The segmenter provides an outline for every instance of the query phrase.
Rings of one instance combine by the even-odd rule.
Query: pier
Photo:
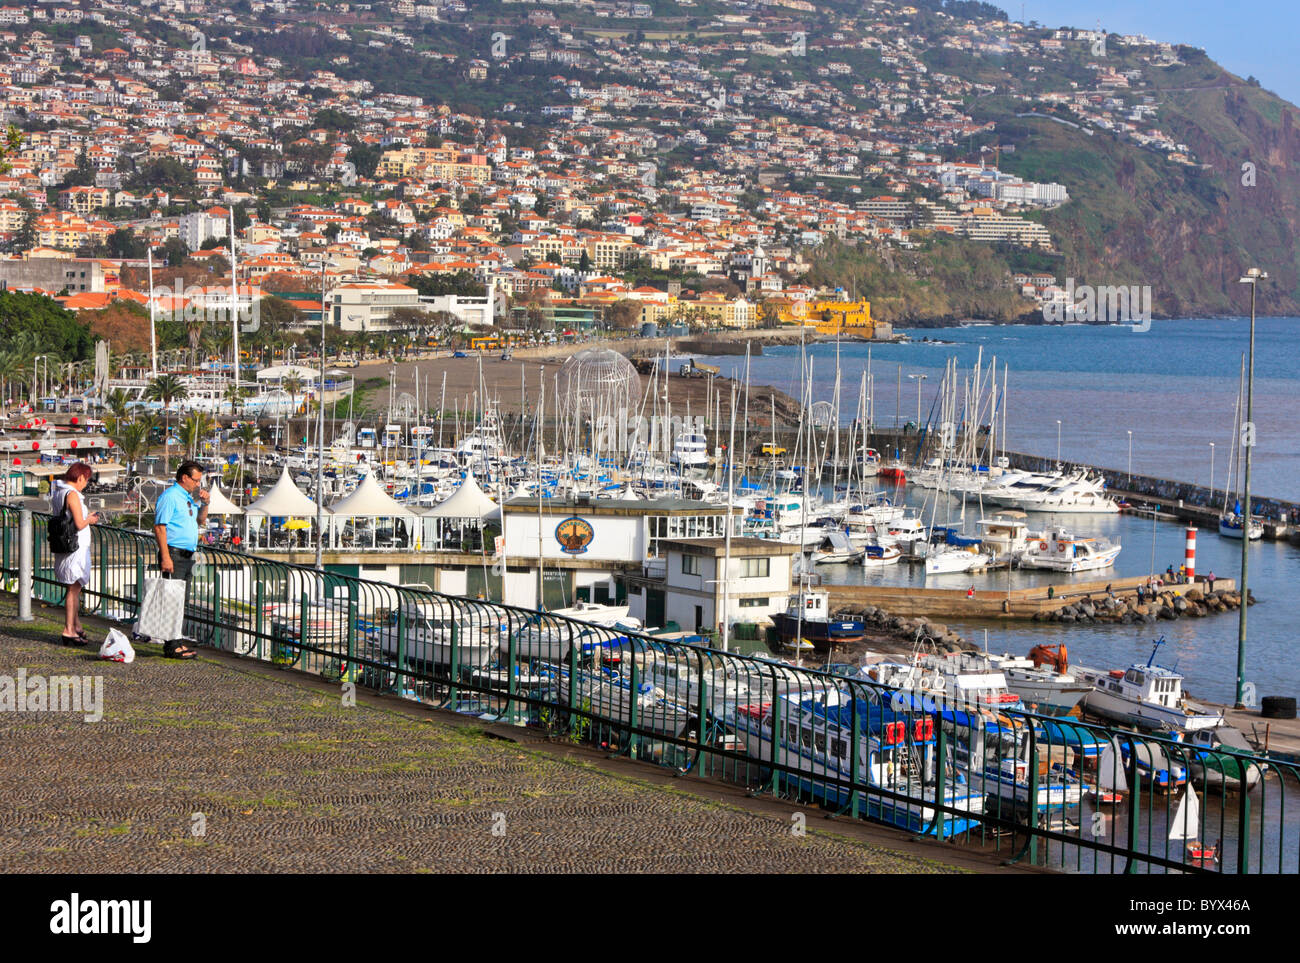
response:
[[[1135,600],[1138,587],[1146,587],[1153,576],[1141,576],[1105,578],[1084,582],[1070,582],[1049,594],[1049,585],[1005,591],[978,590],[971,594],[967,588],[919,588],[904,586],[853,585],[830,585],[823,587],[829,592],[832,609],[860,610],[869,605],[884,609],[892,615],[950,620],[984,619],[997,620],[1015,619],[1027,620],[1056,611],[1064,605],[1089,599],[1098,602],[1107,597],[1107,588],[1118,599]],[[1181,596],[1191,589],[1206,589],[1207,583],[1199,576],[1194,583],[1164,585],[1158,590]],[[1235,580],[1220,578],[1215,581],[1215,590],[1235,591]]]

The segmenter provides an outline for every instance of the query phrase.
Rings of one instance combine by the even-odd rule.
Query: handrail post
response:
[[[263,583],[260,578],[254,578],[254,589],[255,608],[254,617],[254,629],[256,641],[256,656],[259,661],[264,660],[264,652],[263,648],[265,624],[264,592]]]
[[[857,787],[861,781],[861,754],[859,750],[862,731],[862,721],[860,717],[859,699],[850,682],[851,732],[851,741],[848,748],[850,755],[850,778],[851,786],[849,804],[849,811],[852,818],[857,819],[860,814],[860,792]]]
[[[354,680],[357,674],[355,665],[356,653],[356,638],[358,614],[358,606],[355,596],[349,598],[348,605],[346,643],[346,659],[341,672],[341,681],[345,683]]]
[[[142,610],[145,590],[145,562],[143,553],[137,553],[136,558],[136,613],[137,623]]]
[[[213,626],[213,646],[218,649],[223,649],[223,623],[221,613],[221,603],[222,599],[221,586],[221,574],[219,566],[212,564],[212,588],[213,604],[212,608]],[[232,650],[234,646],[232,641]]]
[[[1130,806],[1127,845],[1128,854],[1124,874],[1137,874],[1137,842],[1140,825],[1140,802],[1142,794],[1140,786],[1137,760],[1136,743],[1129,735],[1127,739],[1130,750],[1128,764],[1128,783],[1130,790]]]
[[[30,622],[34,620],[32,613],[33,569],[33,515],[31,510],[23,508],[19,514],[19,565],[18,588],[18,622]]]
[[[1243,875],[1249,873],[1250,813],[1250,797],[1244,786],[1244,775],[1240,800],[1238,822],[1238,848],[1237,873]],[[1248,519],[1243,524],[1248,525]]]
[[[936,722],[941,723],[936,726],[936,766],[935,800],[936,822],[935,829],[937,838],[941,840],[946,839],[946,813],[943,807],[946,805],[946,771],[947,767],[946,750],[946,734],[940,719],[936,718]]]
[[[309,594],[305,587],[300,593],[298,648],[298,652],[287,665],[291,667],[299,667],[298,662],[302,662],[301,668],[306,668],[306,651],[308,620]]]
[[[629,679],[629,725],[627,753],[631,758],[636,758],[638,740],[635,731],[639,724],[639,694],[638,689],[639,667],[635,648],[633,646]]]

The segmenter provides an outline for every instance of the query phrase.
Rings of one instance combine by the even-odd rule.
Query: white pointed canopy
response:
[[[215,483],[210,488],[209,511],[209,516],[236,516],[244,514],[244,510],[229,500]]]
[[[336,517],[412,517],[415,513],[396,501],[384,491],[375,480],[373,474],[368,473],[363,476],[354,490],[346,496],[334,502],[328,509]]]
[[[467,518],[484,520],[498,510],[498,506],[480,488],[472,474],[467,475],[460,487],[443,502],[424,513],[425,517],[446,518]]]
[[[271,489],[246,508],[246,515],[314,517],[317,511],[316,503],[298,489],[291,479],[287,467]],[[326,515],[332,514],[328,508],[324,508],[322,512]]]

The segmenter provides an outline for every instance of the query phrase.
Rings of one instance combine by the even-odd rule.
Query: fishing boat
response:
[[[547,671],[553,674],[561,700],[572,700],[571,704],[580,707],[592,716],[595,724],[618,726],[622,721],[631,726],[634,706],[637,727],[665,735],[677,737],[685,736],[695,718],[690,709],[667,697],[664,690],[647,680],[640,680],[634,693],[628,678],[607,667],[592,669],[581,668],[572,674],[566,665],[551,666]]]
[[[1173,792],[1187,783],[1188,768],[1177,760],[1161,745],[1143,740],[1129,740],[1121,744],[1121,751],[1126,765],[1132,755],[1134,761],[1134,771],[1138,780],[1148,782],[1153,789],[1162,792]]]
[[[1073,671],[1081,681],[1093,687],[1083,698],[1085,710],[1101,717],[1147,730],[1187,731],[1215,727],[1224,723],[1223,712],[1213,712],[1186,699],[1182,689],[1183,676],[1171,669],[1153,663],[1156,652],[1165,639],[1155,640],[1151,656],[1146,663],[1134,663],[1126,669],[1104,670],[1075,666]]]
[[[837,644],[860,641],[863,637],[866,626],[864,621],[855,619],[834,620],[829,617],[829,594],[825,592],[803,592],[791,600],[786,612],[773,614],[771,618],[782,640],[786,641],[798,638],[816,643],[832,643]]]
[[[991,667],[1004,675],[1008,689],[1019,697],[1032,711],[1046,715],[1061,716],[1069,714],[1090,690],[1091,686],[1083,683],[1067,671],[1059,671],[1049,666],[1037,664],[1031,659],[1005,654],[985,656]]]
[[[1120,544],[1101,537],[1077,537],[1062,528],[1038,533],[1031,533],[1026,541],[1025,550],[1020,559],[1021,567],[1072,573],[1103,569],[1112,566],[1121,549]]]
[[[1259,754],[1249,746],[1243,734],[1233,726],[1224,725],[1182,733],[1180,741],[1188,747],[1187,765],[1192,782],[1205,790],[1222,788],[1230,791],[1253,790],[1263,776],[1264,764],[1255,760]]]
[[[1045,812],[1077,806],[1082,798],[1082,784],[1062,766],[1053,767],[1048,759],[1039,759],[1036,776],[1031,770],[1029,727],[1025,725],[1009,725],[987,717],[946,710],[939,714],[942,724],[950,725],[954,735],[954,756],[959,772],[964,772],[969,785],[992,799],[1014,803],[1019,808],[1027,808],[1032,798],[1038,811]],[[1041,748],[1051,748],[1040,742]]]
[[[946,838],[974,829],[983,810],[983,794],[962,783],[960,773],[946,761],[938,761],[933,718],[900,713],[860,700],[830,705],[807,695],[785,695],[773,701],[740,705],[728,718],[752,758],[788,767],[791,771],[775,770],[777,782],[835,806],[849,806],[855,797],[867,818],[914,832]],[[942,797],[936,794],[937,766],[943,764],[951,769]],[[940,829],[938,804],[947,807]],[[780,712],[780,726],[774,728],[774,708]],[[889,792],[888,796],[866,791],[867,787]],[[855,769],[860,790],[854,790]]]
[[[403,657],[410,663],[449,668],[454,663],[460,667],[481,667],[493,660],[498,649],[497,626],[484,626],[448,602],[437,599],[404,599],[399,610],[377,638],[385,655],[394,658]]]

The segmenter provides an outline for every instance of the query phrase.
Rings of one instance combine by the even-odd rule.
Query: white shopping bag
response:
[[[101,659],[125,663],[132,663],[135,658],[135,652],[126,636],[116,628],[111,628],[99,651],[99,655]]]
[[[161,642],[182,639],[185,613],[186,582],[178,579],[146,578],[143,599],[136,627],[137,634]]]

